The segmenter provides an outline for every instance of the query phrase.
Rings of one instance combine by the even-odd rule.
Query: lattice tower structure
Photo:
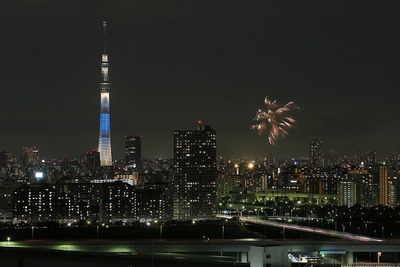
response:
[[[100,154],[100,166],[112,166],[111,134],[110,115],[110,94],[111,84],[109,81],[109,67],[108,56],[106,48],[106,42],[107,22],[103,20],[103,51],[101,59],[101,82],[99,83],[100,95],[100,121],[99,140],[98,151]]]

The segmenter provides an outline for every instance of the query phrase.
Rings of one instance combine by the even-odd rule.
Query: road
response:
[[[263,220],[258,217],[240,217],[240,221],[246,222],[263,225],[275,227],[280,228],[284,231],[288,229],[297,231],[323,235],[325,236],[339,238],[347,240],[355,241],[374,242],[382,242],[386,240],[373,237],[366,236],[332,230],[325,229],[321,228],[304,226],[300,225],[286,223],[282,222],[267,220]],[[233,216],[223,215],[217,215],[221,218],[231,219]]]

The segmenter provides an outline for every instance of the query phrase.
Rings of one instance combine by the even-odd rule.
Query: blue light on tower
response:
[[[100,154],[100,166],[112,166],[111,140],[110,125],[110,110],[109,101],[110,97],[109,95],[111,87],[111,83],[109,81],[108,66],[108,55],[106,49],[106,34],[107,22],[103,20],[103,51],[101,65],[101,81],[99,84],[101,96],[100,111],[100,122],[99,141],[98,150]]]

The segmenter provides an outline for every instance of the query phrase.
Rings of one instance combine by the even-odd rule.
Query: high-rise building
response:
[[[309,143],[310,153],[310,163],[311,167],[320,167],[322,163],[322,162],[321,141],[317,139],[310,139],[310,145]]]
[[[5,167],[7,166],[8,158],[8,152],[4,151],[0,151],[0,168]]]
[[[134,135],[130,136],[126,136],[125,143],[125,164],[130,168],[136,169],[140,169],[141,163],[140,165],[141,159],[141,136],[137,136]]]
[[[397,187],[396,182],[395,180],[391,178],[392,179],[388,180],[388,206],[393,208],[397,207],[397,201],[398,203],[397,196]]]
[[[88,152],[84,155],[84,165],[86,169],[87,170],[93,173],[97,172],[100,166],[100,153],[97,151],[93,150]]]
[[[174,132],[174,166],[173,189],[173,218],[179,220],[184,220],[216,217],[216,180],[217,176],[216,157],[216,132],[209,126],[203,126],[200,120],[197,130],[183,130]]]
[[[357,189],[356,182],[348,180],[344,180],[339,182],[338,195],[339,199],[338,203],[340,206],[344,206],[351,207],[357,203]]]
[[[38,165],[39,161],[39,151],[37,147],[33,146],[34,147],[23,147],[24,157],[24,165]]]
[[[378,171],[376,166],[374,167],[369,167],[366,169],[366,173],[362,176],[361,187],[361,206],[364,207],[373,207],[378,205],[379,203],[379,176]]]
[[[366,154],[366,165],[368,166],[372,166],[376,164],[376,153],[373,151],[368,151]]]
[[[378,170],[379,168],[379,204],[383,205],[384,206],[388,206],[388,177],[389,179],[388,175],[389,169],[387,165],[383,163],[384,164],[379,165]]]
[[[107,22],[103,20],[103,51],[101,63],[101,81],[99,84],[101,97],[100,110],[100,122],[99,141],[98,150],[100,154],[100,160],[101,166],[112,166],[111,138],[110,129],[110,103],[109,101],[110,97],[109,95],[111,87],[111,83],[109,81],[109,72],[108,55],[106,49],[106,38]]]

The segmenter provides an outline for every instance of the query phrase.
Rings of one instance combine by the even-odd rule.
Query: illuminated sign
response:
[[[38,179],[42,179],[44,177],[44,173],[42,172],[38,172],[40,171],[36,172],[35,173],[35,178]]]

